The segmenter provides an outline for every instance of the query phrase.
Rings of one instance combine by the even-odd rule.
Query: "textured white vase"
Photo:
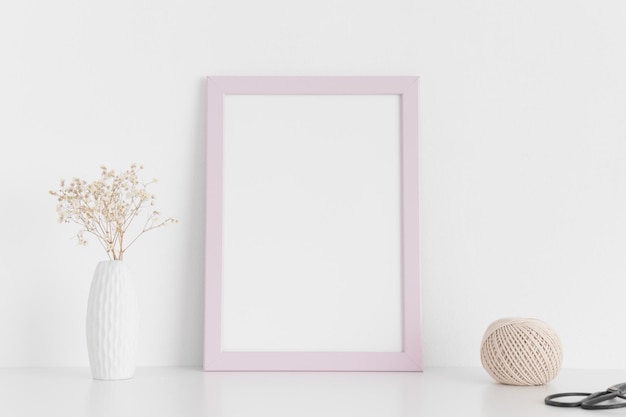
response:
[[[130,272],[122,261],[102,261],[97,266],[93,276],[88,301],[86,327],[88,352],[93,379],[101,380],[112,380],[129,379],[134,376],[136,361],[138,334],[138,311],[136,295]]]

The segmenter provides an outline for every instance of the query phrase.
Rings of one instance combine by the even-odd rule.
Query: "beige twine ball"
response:
[[[554,330],[545,323],[537,319],[521,318],[505,318],[496,321],[489,326],[484,335],[481,347],[481,360],[484,368],[496,381],[509,385],[542,385],[554,379],[559,373],[562,362],[562,346],[560,340]]]

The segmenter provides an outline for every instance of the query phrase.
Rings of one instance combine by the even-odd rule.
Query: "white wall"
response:
[[[421,217],[424,344],[426,366],[479,365],[479,347],[483,331],[494,319],[515,315],[538,317],[552,324],[563,339],[566,367],[626,367],[626,337],[620,322],[626,289],[626,126],[626,5],[623,1],[403,0],[289,1],[285,0],[79,1],[8,0],[0,3],[0,144],[0,366],[85,366],[84,318],[88,288],[95,263],[104,256],[97,247],[75,248],[73,227],[56,224],[55,202],[47,193],[61,177],[96,177],[101,163],[120,169],[135,161],[146,165],[146,176],[160,178],[155,190],[162,212],[180,218],[180,225],[146,235],[126,258],[135,273],[142,306],[140,365],[200,365],[202,348],[204,115],[203,86],[205,75],[421,75]]]

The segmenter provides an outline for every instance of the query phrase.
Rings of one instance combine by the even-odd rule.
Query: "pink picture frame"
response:
[[[206,193],[205,308],[203,370],[209,371],[423,371],[421,308],[421,295],[419,263],[418,134],[418,78],[406,76],[378,77],[243,77],[213,76],[207,78],[207,144]],[[399,137],[389,137],[382,140],[398,141],[398,182],[399,232],[398,277],[389,276],[389,280],[396,282],[399,289],[398,304],[399,347],[390,351],[375,351],[359,349],[337,351],[301,349],[290,351],[289,347],[278,349],[226,349],[224,345],[228,329],[224,328],[225,295],[225,241],[229,241],[225,225],[225,197],[233,194],[226,184],[225,171],[225,149],[229,149],[227,133],[235,130],[225,122],[228,110],[227,98],[238,97],[305,97],[322,96],[331,100],[336,97],[360,98],[383,96],[397,97],[399,101],[397,118]],[[229,256],[245,264],[248,260],[236,258],[231,247]],[[281,292],[281,299],[290,297],[288,293],[282,294],[282,288],[276,288],[273,292]],[[346,297],[343,306],[349,309],[351,297]],[[376,314],[374,301],[371,314]],[[230,300],[235,290],[231,289],[229,294]],[[358,293],[359,288],[352,288],[353,293]]]

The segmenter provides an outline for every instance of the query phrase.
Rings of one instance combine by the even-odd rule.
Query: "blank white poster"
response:
[[[289,352],[397,352],[402,351],[401,191],[400,97],[396,95],[227,95],[224,99],[224,161],[222,313],[222,351]]]

